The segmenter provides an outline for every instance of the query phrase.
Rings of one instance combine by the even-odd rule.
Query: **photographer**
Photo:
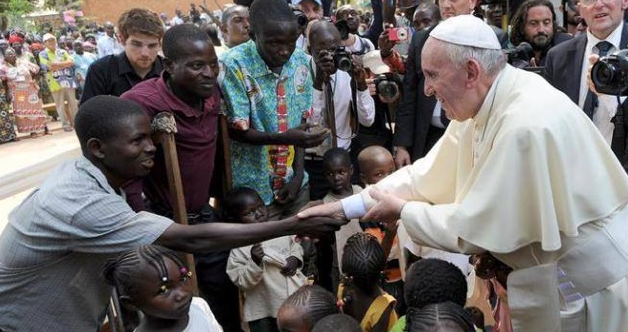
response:
[[[369,39],[361,37],[357,35],[360,24],[360,17],[356,8],[351,5],[343,5],[336,10],[336,20],[337,18],[336,26],[340,33],[341,39],[341,44],[347,48],[352,53],[362,55],[376,49],[374,45]]]
[[[594,54],[602,57],[613,53],[619,50],[628,48],[628,27],[623,20],[625,8],[625,2],[621,0],[609,0],[602,3],[592,0],[579,0],[578,8],[581,16],[588,24],[587,33],[582,34],[551,49],[547,54],[544,73],[545,78],[555,87],[567,95],[572,101],[578,105],[593,122],[618,158],[623,162],[625,153],[622,147],[626,141],[616,135],[621,133],[617,131],[616,123],[618,110],[622,110],[616,96],[605,94],[597,95],[587,88],[586,78],[588,58]],[[604,15],[599,15],[602,10]]]
[[[320,146],[306,150],[305,163],[305,168],[309,175],[310,183],[310,198],[314,200],[324,197],[329,189],[322,170],[322,156],[329,148],[338,147],[350,151],[351,141],[357,131],[357,123],[367,127],[372,125],[375,117],[375,107],[366,82],[366,73],[359,62],[341,47],[340,33],[332,23],[325,21],[319,21],[312,24],[308,37],[312,58],[310,62],[311,69],[314,74],[313,87],[313,113],[309,121],[323,125],[332,130],[332,136],[325,140]],[[350,67],[348,72],[337,70],[345,66]],[[327,99],[331,96],[332,100]]]

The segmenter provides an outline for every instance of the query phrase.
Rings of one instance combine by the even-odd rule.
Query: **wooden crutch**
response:
[[[180,224],[188,225],[187,214],[179,165],[174,134],[177,132],[176,122],[171,112],[162,112],[155,115],[152,124],[153,133],[158,135],[157,137],[163,148],[170,195],[170,201],[173,211],[174,221]],[[194,258],[192,254],[186,252],[185,256],[190,270],[195,276],[196,274]],[[194,285],[194,294],[198,295],[199,293],[197,284]]]

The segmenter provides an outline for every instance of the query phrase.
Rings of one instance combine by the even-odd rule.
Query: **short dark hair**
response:
[[[330,315],[340,313],[335,296],[330,292],[320,286],[314,285],[306,285],[301,287],[286,299],[282,305],[282,307],[287,306],[298,308],[304,311],[304,315],[303,320],[313,326],[320,320],[325,317]]]
[[[556,16],[553,4],[548,0],[528,0],[522,3],[513,16],[511,23],[511,35],[510,40],[513,46],[518,46],[522,42],[526,41],[525,38],[525,33],[524,31],[528,13],[529,9],[535,7],[539,6],[543,6],[548,7],[552,14],[553,26],[553,30],[556,34],[558,26],[556,20]]]
[[[352,317],[348,315],[344,314],[333,314],[323,318],[312,328],[311,332],[327,332],[331,331],[340,332],[362,332],[360,324]]]
[[[167,30],[163,38],[162,49],[165,57],[173,61],[178,60],[183,52],[187,51],[187,48],[184,42],[194,42],[199,41],[206,42],[213,46],[210,37],[201,29],[194,24],[184,24],[176,25]]]
[[[80,106],[75,118],[75,129],[83,154],[87,156],[87,143],[89,139],[96,138],[100,140],[107,141],[116,136],[121,125],[126,122],[129,118],[139,116],[146,116],[141,107],[135,102],[108,95],[100,95],[89,99]]]
[[[245,6],[235,4],[237,5],[230,6],[225,9],[224,10],[222,14],[221,20],[221,24],[225,29],[227,25],[232,16],[236,10],[243,9],[249,10],[249,8]]]
[[[449,301],[464,307],[466,302],[467,286],[466,278],[458,267],[451,263],[443,260],[432,258],[425,258],[416,262],[407,270],[404,289],[406,303],[411,307],[421,308],[430,304]]]
[[[337,27],[332,23],[328,21],[324,20],[319,20],[321,21],[316,21],[311,24],[309,32],[307,37],[309,41],[310,40],[315,36],[324,32],[328,32],[337,34],[339,38],[340,36],[340,32],[339,32]]]
[[[238,219],[238,213],[242,210],[243,206],[242,202],[242,198],[247,196],[259,198],[261,201],[261,198],[256,190],[248,187],[236,187],[231,190],[226,194],[222,205],[223,213],[223,217],[228,220],[234,221]]]
[[[442,326],[441,324],[446,321],[453,323],[460,327],[465,332],[474,332],[475,330],[472,320],[468,312],[461,306],[452,302],[445,302],[441,303],[431,304],[419,309],[410,306],[406,314],[406,332],[419,332],[432,330],[436,327]]]
[[[382,279],[386,263],[386,257],[384,251],[377,238],[371,234],[363,233],[356,233],[348,238],[344,248],[342,259],[342,271],[349,278],[346,283],[350,283],[363,292],[370,295],[377,289],[377,286]]]
[[[270,22],[292,22],[297,23],[297,19],[292,10],[285,0],[255,0],[250,7],[249,19],[250,25],[250,31],[254,32],[261,31],[265,25],[266,25]]]
[[[337,160],[343,163],[344,166],[351,167],[351,160],[349,152],[344,149],[340,148],[332,148],[325,152],[323,156],[323,167],[327,167],[327,165],[333,161]]]
[[[134,8],[124,12],[120,17],[118,21],[118,29],[120,34],[124,39],[128,38],[131,34],[140,33],[156,37],[160,39],[164,36],[164,26],[158,14],[150,10],[142,8]]]

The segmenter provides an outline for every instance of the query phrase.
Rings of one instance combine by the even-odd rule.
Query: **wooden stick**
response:
[[[224,189],[223,193],[226,193],[233,188],[233,182],[231,164],[230,155],[231,157],[230,146],[230,140],[228,132],[228,127],[227,120],[225,115],[219,115],[219,129],[223,147],[224,159],[224,170],[225,176],[223,181],[222,181]]]
[[[162,112],[155,115],[152,125],[153,132],[158,133],[160,142],[164,151],[165,164],[170,194],[170,203],[173,209],[174,221],[180,224],[188,225],[187,214],[179,165],[174,134],[177,132],[176,122],[171,112]],[[193,255],[188,253],[186,256],[188,267],[193,274],[196,275],[194,258]],[[196,284],[194,290],[195,295],[198,295],[198,287]]]

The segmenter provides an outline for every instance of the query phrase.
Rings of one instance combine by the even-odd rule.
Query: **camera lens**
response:
[[[347,72],[351,70],[352,64],[350,59],[346,57],[340,57],[336,65],[339,70]]]
[[[615,73],[615,68],[610,63],[599,61],[601,62],[596,63],[592,69],[592,80],[596,86],[606,86],[610,85],[614,81]]]
[[[393,82],[386,80],[381,80],[377,85],[377,90],[378,94],[387,99],[392,99],[398,93],[398,89],[397,85]]]

